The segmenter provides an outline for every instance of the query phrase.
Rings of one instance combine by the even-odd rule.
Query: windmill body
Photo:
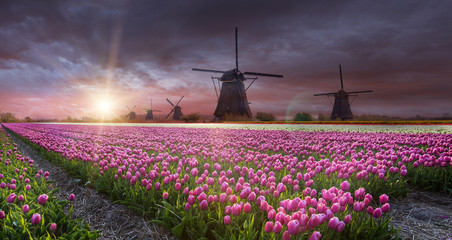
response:
[[[349,96],[351,96],[355,97],[360,93],[365,93],[372,92],[372,90],[358,91],[351,92],[347,92],[343,89],[343,85],[342,72],[341,65],[339,65],[341,88],[338,92],[330,93],[314,94],[314,96],[320,96],[324,95],[329,96],[334,96],[335,99],[332,112],[330,116],[330,119],[334,120],[338,118],[342,120],[352,119],[353,115],[351,109],[349,100]]]
[[[184,97],[183,95],[178,102],[174,105],[168,98],[166,99],[168,103],[172,106],[172,108],[169,114],[167,115],[166,120],[173,112],[173,120],[181,120],[182,115],[182,107],[179,106],[179,104],[182,100]]]
[[[244,116],[249,118],[253,117],[248,103],[244,82],[245,78],[243,74],[239,73],[236,78],[236,71],[235,69],[224,73],[220,80],[222,81],[220,95],[218,99],[218,103],[214,115],[215,117],[221,119],[225,114],[232,115],[237,115]]]
[[[152,113],[157,112],[162,112],[159,110],[153,110],[152,107],[152,98],[151,101],[151,109],[142,109],[146,111],[145,121],[146,120],[153,120],[154,118],[154,114]]]
[[[220,77],[212,77],[212,80],[216,79],[221,82],[220,94],[217,93],[218,101],[214,115],[216,119],[223,119],[226,115],[239,116],[250,118],[252,117],[252,115],[246,93],[247,90],[258,77],[245,77],[245,75],[257,76],[274,77],[282,78],[282,75],[271,74],[251,72],[241,72],[238,67],[238,59],[237,28],[235,28],[235,39],[236,61],[236,66],[234,69],[227,71],[212,70],[206,69],[192,68],[193,71],[198,71],[218,73],[224,74]],[[245,88],[244,80],[250,79],[254,80]],[[214,86],[216,91],[215,81]]]
[[[135,111],[134,113],[134,110],[136,106],[136,104],[131,110],[127,105],[127,107],[129,111],[129,112],[126,116],[127,119],[130,120],[135,120],[137,118],[136,113]]]

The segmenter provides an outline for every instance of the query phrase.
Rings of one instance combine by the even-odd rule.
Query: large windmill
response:
[[[152,107],[152,98],[151,101],[151,108],[149,109],[142,109],[146,111],[145,121],[146,120],[153,120],[154,118],[154,117],[153,113],[156,112],[162,112],[159,110],[154,110]]]
[[[172,106],[172,110],[170,112],[167,116],[166,119],[174,112],[173,116],[173,120],[180,120],[182,115],[182,113],[181,109],[182,109],[179,105],[179,104],[182,100],[184,96],[182,96],[175,106],[168,98],[166,99],[168,103]]]
[[[349,96],[355,97],[352,99],[354,100],[359,93],[365,93],[372,92],[372,90],[358,91],[351,92],[347,92],[343,89],[343,85],[342,72],[341,65],[339,65],[341,88],[339,91],[330,93],[314,94],[314,96],[318,96],[327,95],[328,97],[332,96],[336,97],[335,98],[333,109],[330,118],[333,120],[337,118],[339,118],[343,120],[348,119],[352,119],[353,115],[351,109],[349,100]]]
[[[135,112],[134,111],[134,110],[136,106],[136,104],[131,110],[128,105],[127,107],[129,111],[129,112],[126,116],[127,119],[130,120],[135,120],[137,117]]]
[[[216,119],[222,119],[227,114],[235,116],[243,116],[251,118],[252,114],[249,107],[249,103],[247,99],[246,92],[251,85],[253,84],[257,77],[245,77],[245,75],[256,76],[275,77],[282,78],[283,75],[270,74],[253,72],[240,72],[238,64],[238,51],[237,28],[235,28],[235,43],[236,65],[234,69],[227,71],[212,70],[206,69],[192,68],[193,71],[198,71],[218,73],[224,74],[220,77],[212,77],[212,81],[218,98],[218,103],[214,115]],[[250,79],[254,80],[245,88],[244,81]],[[218,82],[218,87],[220,91],[219,97],[215,82],[215,78]],[[222,82],[221,87],[220,86],[220,81]]]

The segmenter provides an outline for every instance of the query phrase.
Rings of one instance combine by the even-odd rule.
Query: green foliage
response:
[[[0,116],[0,122],[6,123],[11,122],[18,122],[18,119],[16,118],[14,113],[8,112],[4,112],[6,113],[1,113]]]
[[[273,114],[269,113],[261,112],[257,112],[256,116],[256,120],[257,119],[261,121],[275,121],[275,118]]]
[[[295,117],[294,121],[312,121],[313,119],[311,114],[304,112],[302,113],[297,113]]]
[[[199,113],[189,113],[191,114],[183,115],[181,118],[182,121],[187,122],[198,122],[200,118],[200,117]]]

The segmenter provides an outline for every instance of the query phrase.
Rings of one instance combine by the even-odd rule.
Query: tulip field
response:
[[[112,201],[126,205],[149,220],[163,225],[180,239],[375,239],[397,239],[397,230],[390,225],[391,199],[406,196],[411,188],[452,193],[452,135],[446,127],[434,132],[381,130],[371,131],[348,130],[336,131],[329,129],[312,131],[215,128],[198,125],[177,127],[167,126],[127,126],[16,123],[3,125],[19,136],[49,161],[60,166],[84,184],[108,195]],[[70,216],[55,211],[69,202],[58,202],[46,191],[45,178],[28,162],[17,153],[4,132],[0,131],[2,181],[0,215],[2,234],[25,232],[39,236],[73,234],[65,231],[78,231],[82,234],[95,236],[98,232],[90,232],[76,220],[70,220]],[[23,195],[22,201],[9,201],[10,194]],[[26,190],[25,177],[32,183],[32,190]],[[41,214],[41,221],[35,224],[33,214]],[[25,203],[31,208],[26,214],[21,210]],[[40,197],[43,193],[51,197],[46,201]],[[11,188],[13,178],[17,180],[15,189]],[[52,230],[52,223],[56,223],[56,230]]]
[[[0,227],[0,239],[95,239],[101,235],[98,232],[89,232],[89,226],[78,220],[72,219],[73,206],[71,205],[67,214],[65,213],[64,209],[71,201],[62,201],[58,200],[53,197],[55,190],[50,190],[52,184],[46,181],[50,173],[35,169],[33,166],[33,160],[23,156],[17,150],[16,146],[2,128],[0,128]],[[70,195],[67,200],[73,200],[76,196]]]

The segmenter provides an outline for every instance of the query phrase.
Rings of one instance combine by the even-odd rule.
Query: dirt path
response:
[[[162,227],[145,220],[123,205],[111,203],[110,199],[93,189],[79,185],[62,169],[40,158],[35,151],[12,134],[10,134],[23,156],[26,156],[34,160],[34,167],[50,172],[49,180],[56,181],[52,184],[54,188],[61,188],[56,195],[59,199],[66,200],[71,193],[75,194],[73,218],[83,218],[90,226],[91,230],[102,230],[100,239],[147,239],[177,239]]]
[[[403,239],[418,240],[439,240],[441,239],[448,240],[452,239],[452,197],[440,193],[436,193],[421,191],[414,191],[409,194],[407,199],[400,200],[394,199],[390,199],[391,209],[390,214],[393,219],[391,222],[393,226],[400,229],[399,234]]]

